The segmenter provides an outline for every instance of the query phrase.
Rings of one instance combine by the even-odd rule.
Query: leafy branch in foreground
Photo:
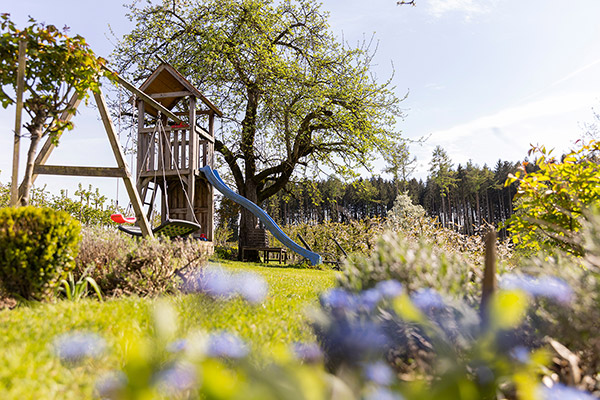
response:
[[[516,197],[516,212],[508,222],[508,229],[517,247],[534,253],[544,249],[557,248],[576,255],[582,255],[583,251],[576,237],[581,228],[584,211],[590,207],[600,205],[600,141],[592,140],[587,143],[580,140],[578,148],[568,153],[559,160],[553,157],[551,150],[547,150],[544,146],[532,148],[528,154],[537,156],[536,171],[527,172],[525,162],[515,175],[510,175],[506,182],[507,186],[514,182],[520,183]]]
[[[83,38],[78,35],[71,37],[54,26],[42,24],[30,18],[29,25],[22,29],[18,29],[7,13],[2,13],[0,18],[0,103],[4,109],[16,102],[11,93],[17,92],[17,80],[19,41],[25,41],[27,48],[23,108],[30,118],[25,127],[29,133],[30,143],[27,158],[27,164],[22,186],[21,198],[23,206],[29,204],[29,193],[31,189],[34,160],[40,139],[48,135],[57,141],[62,132],[73,127],[72,122],[59,119],[62,113],[71,109],[71,98],[74,94],[81,99],[87,99],[89,90],[96,91],[99,87],[99,77],[103,74],[102,67],[105,63],[104,59],[96,57]]]

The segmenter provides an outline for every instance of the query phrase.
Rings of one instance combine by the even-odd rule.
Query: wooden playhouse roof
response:
[[[162,62],[159,66],[141,86],[140,90],[151,96],[165,107],[170,110],[185,96],[192,95],[201,100],[210,110],[220,117],[224,114],[213,104],[196,88],[173,67],[167,63]],[[146,112],[156,116],[158,111],[147,104]]]

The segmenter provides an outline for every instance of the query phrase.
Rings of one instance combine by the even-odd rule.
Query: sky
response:
[[[421,179],[426,178],[432,151],[438,144],[444,148],[456,166],[468,161],[493,167],[498,160],[517,161],[524,159],[531,144],[544,144],[558,155],[568,150],[584,133],[584,124],[593,122],[593,108],[600,109],[600,29],[597,18],[600,13],[600,2],[596,0],[561,1],[555,0],[417,0],[417,6],[397,6],[395,0],[325,0],[322,5],[330,14],[331,29],[338,38],[352,44],[373,38],[377,50],[372,71],[382,83],[392,76],[397,96],[406,98],[402,103],[404,118],[397,124],[406,139],[427,138],[423,144],[412,144],[410,148],[418,163],[414,176]],[[0,12],[7,12],[22,27],[30,15],[38,20],[61,27],[68,25],[71,33],[83,35],[98,55],[108,58],[116,40],[131,29],[122,0],[22,0],[1,5]],[[93,109],[87,108],[74,118],[75,130],[66,134],[47,164],[115,166],[102,125]],[[114,199],[118,185],[116,178],[71,178],[42,176],[36,182],[56,193],[61,189],[68,189],[71,195],[79,182],[90,183]],[[14,108],[0,111],[0,150],[0,183],[10,180]],[[125,190],[120,185],[119,198],[124,202]],[[20,158],[25,159],[25,148]]]

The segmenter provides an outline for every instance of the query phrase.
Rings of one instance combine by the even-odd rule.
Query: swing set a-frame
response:
[[[34,163],[32,182],[40,175],[55,175],[122,178],[136,219],[120,217],[112,219],[124,222],[136,222],[136,227],[118,227],[129,234],[150,237],[160,233],[169,236],[184,236],[200,230],[199,237],[212,242],[214,207],[212,188],[199,171],[200,166],[213,165],[214,151],[214,115],[222,116],[221,112],[169,64],[162,63],[140,89],[113,72],[117,82],[134,95],[137,101],[138,115],[137,182],[134,181],[109,113],[103,94],[99,87],[93,95],[118,167],[101,167],[50,165],[45,164],[55,147],[52,139],[48,138],[39,152]],[[158,187],[162,193],[161,225],[153,230],[149,221],[151,217]],[[59,118],[67,123],[74,114],[82,99],[74,93],[67,108]],[[173,113],[170,108],[186,98],[188,112]],[[198,126],[197,114],[208,116],[209,130]],[[146,113],[157,122],[153,128],[146,127]],[[196,110],[197,98],[209,108],[205,110]],[[167,126],[168,121],[174,121],[177,125]],[[148,213],[144,212],[144,204],[149,206]],[[179,116],[188,116],[186,122]],[[150,194],[150,201],[145,199]]]

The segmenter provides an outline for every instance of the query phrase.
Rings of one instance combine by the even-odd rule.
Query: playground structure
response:
[[[200,172],[200,168],[214,165],[214,124],[215,116],[222,117],[222,112],[216,107],[196,88],[173,67],[163,62],[138,89],[170,111],[176,107],[183,111],[173,112],[182,119],[178,124],[169,123],[170,118],[156,107],[137,97],[138,128],[137,133],[137,189],[143,204],[148,206],[146,217],[150,220],[154,209],[155,200],[159,189],[161,193],[160,209],[161,223],[165,225],[177,226],[169,221],[178,221],[178,224],[191,226],[192,236],[213,240],[214,200],[213,188]],[[129,228],[122,228],[125,232],[134,233]],[[202,127],[202,121],[208,124],[208,128]]]
[[[115,221],[130,223],[135,222],[135,227],[119,227],[125,232],[135,235],[152,237],[155,233],[170,236],[189,235],[206,240],[212,249],[214,234],[214,187],[224,195],[251,211],[280,242],[315,265],[323,262],[320,255],[302,247],[289,238],[262,208],[230,189],[214,169],[214,128],[215,116],[222,116],[222,112],[173,67],[163,61],[139,89],[113,72],[119,83],[134,94],[138,113],[136,182],[134,182],[109,114],[101,89],[93,94],[118,167],[94,167],[55,165],[47,165],[46,162],[55,146],[51,138],[47,139],[35,160],[33,174],[33,181],[41,174],[122,178],[136,218],[127,218],[119,214]],[[153,230],[150,224],[158,189],[161,191],[160,204],[161,225]],[[82,99],[73,94],[68,108],[60,117],[66,122],[73,116]],[[265,259],[269,258],[269,253],[278,250],[280,262],[285,252],[281,249],[265,247]],[[203,116],[208,128],[201,126]],[[182,111],[171,111],[176,107]]]

